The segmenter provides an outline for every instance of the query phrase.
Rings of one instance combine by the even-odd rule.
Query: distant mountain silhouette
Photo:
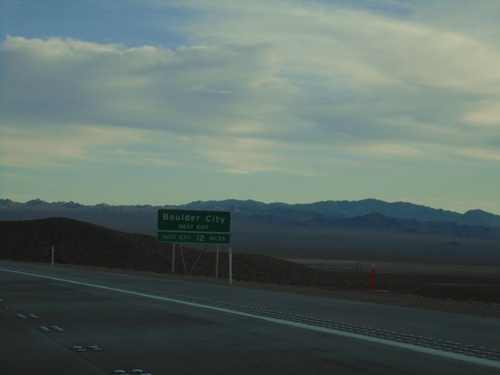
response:
[[[218,209],[249,214],[249,213],[280,217],[281,216],[296,217],[311,214],[321,214],[327,217],[354,217],[377,213],[390,217],[401,219],[415,219],[421,221],[447,221],[465,225],[478,225],[490,227],[500,227],[500,216],[480,210],[470,210],[464,214],[403,202],[390,203],[374,199],[367,199],[358,201],[326,201],[307,204],[296,204],[274,203],[267,204],[250,200],[246,201],[234,200],[212,201],[197,201],[179,207],[190,209]]]
[[[156,237],[157,229],[157,213],[159,208],[168,208],[198,210],[222,210],[231,212],[231,245],[240,252],[265,254],[284,258],[369,259],[373,256],[394,261],[434,262],[464,264],[500,264],[500,217],[480,210],[472,210],[462,214],[401,202],[389,203],[372,199],[352,202],[344,201],[330,201],[307,204],[264,203],[250,200],[199,201],[179,206],[124,205],[118,206],[103,204],[88,206],[73,202],[59,202],[49,203],[38,199],[23,203],[2,199],[0,203],[0,221],[14,221],[61,217],[82,221],[122,232],[143,234]]]
[[[338,227],[366,229],[387,230],[397,232],[452,235],[462,237],[474,237],[486,239],[500,239],[500,216],[478,210],[471,210],[463,214],[402,202],[390,203],[374,199],[369,199],[358,201],[328,201],[305,204],[266,203],[250,200],[198,201],[176,206],[127,205],[115,206],[103,204],[88,206],[73,202],[57,202],[51,203],[38,199],[20,203],[5,199],[0,199],[0,220],[19,220],[61,216],[86,221],[120,230],[154,235],[156,228],[156,213],[159,208],[172,208],[198,210],[222,210],[232,212],[232,220],[236,227],[260,222],[270,225],[293,225],[329,227],[333,226]]]

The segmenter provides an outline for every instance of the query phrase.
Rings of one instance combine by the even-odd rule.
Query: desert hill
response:
[[[91,266],[112,269],[143,271],[167,274],[171,273],[172,255],[172,243],[157,243],[155,237],[142,234],[125,233],[86,222],[65,218],[47,218],[43,219],[16,221],[0,221],[0,259],[47,263],[51,263],[51,247],[55,247],[55,263],[60,264]],[[363,281],[369,279],[369,271],[364,270],[330,271],[311,268],[293,261],[289,261],[266,255],[236,251],[233,255],[233,278],[239,282],[251,282],[312,288],[329,292],[354,291],[369,292],[367,283]],[[470,274],[448,275],[444,273],[422,274],[389,273],[379,274],[377,284],[379,288],[389,291],[448,300],[473,301],[482,301],[488,303],[500,303],[500,281],[497,274],[486,274],[480,273]],[[178,245],[175,257],[175,273],[181,277],[187,275],[215,278],[215,251],[204,251],[184,247],[181,253]],[[218,274],[220,279],[228,279],[228,257],[226,248],[221,248]],[[488,306],[483,306],[486,314],[490,313]],[[399,297],[395,296],[390,303],[396,303]],[[458,245],[450,245],[451,250]]]
[[[125,233],[109,229],[93,224],[66,218],[50,218],[24,221],[0,221],[0,258],[5,259],[46,263],[51,261],[51,249],[54,245],[56,263],[164,273],[171,272],[172,254],[172,243],[158,243],[154,237],[141,234]],[[238,280],[293,285],[328,287],[341,286],[342,282],[331,273],[319,271],[296,263],[264,255],[237,253],[233,255],[233,277]],[[177,246],[176,257],[176,274],[215,277],[215,255],[212,251],[201,254],[200,250],[185,248],[181,251]],[[228,279],[228,256],[226,251],[221,251],[219,262],[219,277]]]

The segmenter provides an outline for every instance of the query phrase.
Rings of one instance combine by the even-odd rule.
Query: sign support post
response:
[[[171,273],[174,274],[175,272],[175,246],[176,246],[174,242],[172,245],[172,262]]]
[[[215,275],[215,278],[218,279],[219,260],[219,252],[220,244],[217,244],[216,257]]]
[[[229,284],[232,284],[232,247],[229,247],[228,251],[229,253]]]

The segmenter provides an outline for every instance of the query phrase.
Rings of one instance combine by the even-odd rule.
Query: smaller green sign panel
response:
[[[230,235],[226,233],[197,233],[175,232],[157,232],[157,242],[163,242],[182,243],[180,242],[189,243],[230,243]]]
[[[158,224],[157,229],[160,231],[170,231],[203,232],[221,232],[226,233],[230,231],[230,212],[224,211],[210,211],[188,210],[162,209],[158,209]]]

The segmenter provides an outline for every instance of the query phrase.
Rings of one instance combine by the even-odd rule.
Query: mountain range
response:
[[[28,201],[24,203],[15,202],[8,199],[0,199],[0,214],[2,219],[8,219],[9,213],[18,210],[24,211],[29,210],[33,212],[47,210],[45,211],[61,210],[61,212],[73,210],[91,210],[96,212],[111,211],[135,211],[140,212],[162,208],[194,209],[207,210],[220,210],[229,211],[238,217],[284,220],[290,222],[314,222],[359,217],[376,213],[386,217],[405,220],[416,220],[422,222],[448,222],[462,225],[492,227],[500,227],[500,216],[477,209],[467,211],[463,214],[451,211],[404,202],[395,202],[391,203],[375,199],[368,199],[356,201],[325,201],[306,204],[267,203],[250,200],[197,201],[182,205],[165,205],[161,206],[141,205],[124,205],[114,206],[103,203],[91,206],[87,206],[74,202],[55,202],[51,203],[38,199]]]
[[[195,201],[184,205],[118,205],[99,204],[90,206],[72,202],[48,202],[38,199],[22,203],[0,198],[0,221],[14,221],[61,217],[83,221],[123,232],[143,234],[156,237],[157,231],[158,209],[163,208],[192,210],[231,211],[231,245],[239,251],[263,254],[285,258],[364,259],[374,256],[395,261],[491,264],[500,262],[500,216],[479,210],[472,210],[463,214],[404,202],[390,203],[373,199],[354,201],[327,201],[308,204],[266,203],[248,200]]]

